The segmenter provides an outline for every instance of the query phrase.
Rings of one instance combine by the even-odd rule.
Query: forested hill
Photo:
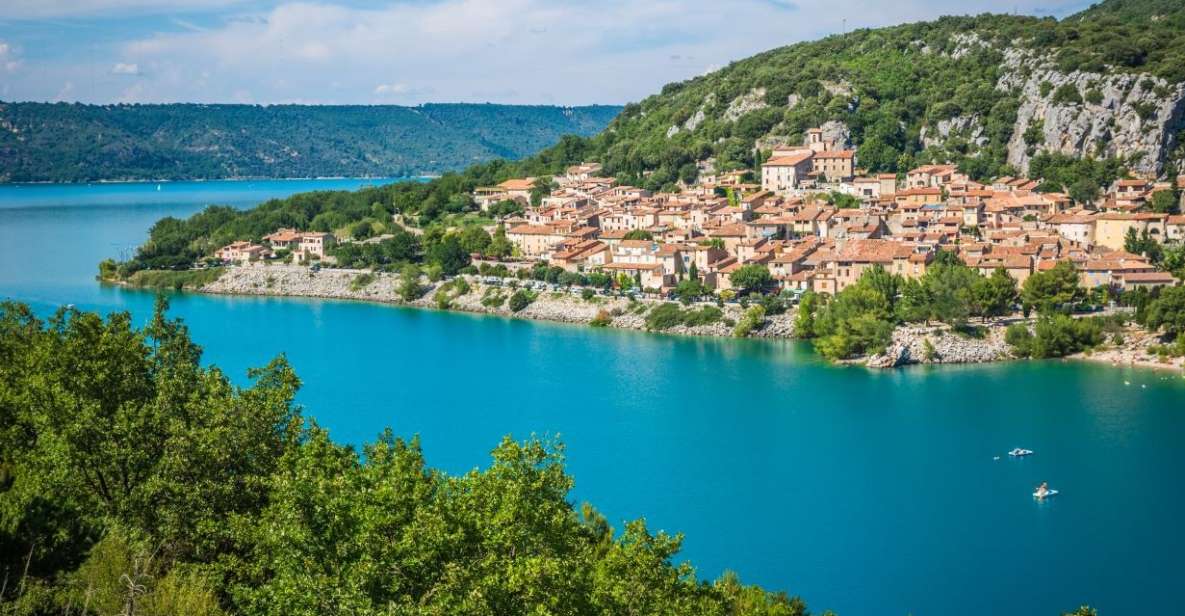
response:
[[[415,107],[388,106],[220,105],[178,104],[156,105],[99,105],[0,102],[0,182],[49,181],[71,182],[124,179],[201,179],[249,177],[397,176],[441,173],[497,158],[520,159],[551,145],[567,134],[591,135],[600,131],[621,109],[613,106],[562,107],[479,104],[432,104]]]
[[[1178,170],[1185,122],[1185,3],[1180,0],[1109,0],[1063,20],[1011,15],[944,17],[933,21],[857,31],[771,50],[732,64],[716,72],[665,86],[660,93],[626,107],[596,143],[608,171],[620,177],[638,178],[646,171],[645,183],[654,188],[695,174],[695,161],[713,157],[725,168],[751,166],[754,141],[800,143],[806,128],[819,126],[857,150],[859,165],[875,172],[900,172],[922,163],[954,161],[978,178],[1048,171],[1051,164],[1071,159],[1109,159],[1140,174],[1164,176]]]

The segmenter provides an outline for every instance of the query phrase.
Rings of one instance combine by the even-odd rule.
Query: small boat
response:
[[[161,191],[161,184],[157,184],[156,189],[158,192]]]
[[[1034,454],[1033,450],[1019,448],[1015,448],[1007,453],[1009,456],[1016,457],[1022,457]]]
[[[995,461],[997,461],[1001,459],[1001,457],[999,456],[994,456],[993,459]]]
[[[1048,489],[1043,494],[1040,490],[1033,492],[1033,497],[1040,500],[1058,495],[1060,491],[1053,489]]]

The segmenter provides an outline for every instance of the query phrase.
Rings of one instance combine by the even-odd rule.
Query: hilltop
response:
[[[0,182],[246,178],[250,177],[405,176],[442,173],[497,158],[518,159],[540,151],[566,134],[591,135],[602,129],[621,109],[613,106],[562,107],[479,104],[432,104],[415,107],[388,106],[226,105],[171,104],[161,105],[98,105],[0,102]]]
[[[665,86],[660,93],[627,107],[597,140],[595,148],[609,173],[654,188],[694,176],[697,161],[713,158],[721,169],[752,167],[754,144],[801,143],[806,128],[823,125],[832,139],[855,146],[860,166],[872,172],[903,172],[918,164],[954,162],[977,179],[1030,173],[1037,157],[1045,164],[1060,157],[1116,159],[1138,174],[1163,177],[1180,164],[1185,92],[1185,4],[1168,0],[1109,0],[1063,20],[1007,15],[944,17],[934,21],[858,31],[771,50],[694,79]]]

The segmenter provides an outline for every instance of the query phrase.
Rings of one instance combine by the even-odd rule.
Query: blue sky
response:
[[[356,104],[446,102],[480,102],[558,104],[623,103],[654,93],[665,83],[705,73],[762,50],[859,27],[871,27],[929,19],[946,14],[970,14],[990,11],[1063,16],[1090,5],[1085,0],[1016,0],[1006,4],[985,0],[610,0],[402,0],[389,2],[199,0],[5,0],[0,17],[0,100],[13,101],[319,103]]]

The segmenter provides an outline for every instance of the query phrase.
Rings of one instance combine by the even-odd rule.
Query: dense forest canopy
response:
[[[600,131],[621,109],[613,106],[562,107],[477,104],[433,104],[416,107],[385,106],[225,105],[172,104],[164,105],[98,105],[0,102],[0,181],[47,181],[70,182],[105,180],[207,179],[242,177],[320,177],[341,176],[404,177],[455,170],[495,158],[520,159],[553,144],[564,134],[590,135]]]
[[[334,442],[293,403],[300,381],[282,356],[252,373],[250,386],[237,387],[217,368],[202,366],[201,353],[182,323],[165,317],[163,299],[147,327],[136,329],[129,314],[98,315],[63,309],[44,322],[22,304],[0,303],[0,571],[0,614],[144,614],[156,616],[214,616],[220,614],[353,615],[686,614],[729,616],[805,616],[801,600],[742,584],[730,573],[711,583],[699,580],[689,564],[675,562],[682,536],[650,531],[641,519],[615,531],[592,506],[578,507],[568,500],[573,481],[564,469],[563,446],[553,441],[503,439],[487,467],[455,477],[429,467],[417,439],[404,440],[387,431],[360,450]]]

